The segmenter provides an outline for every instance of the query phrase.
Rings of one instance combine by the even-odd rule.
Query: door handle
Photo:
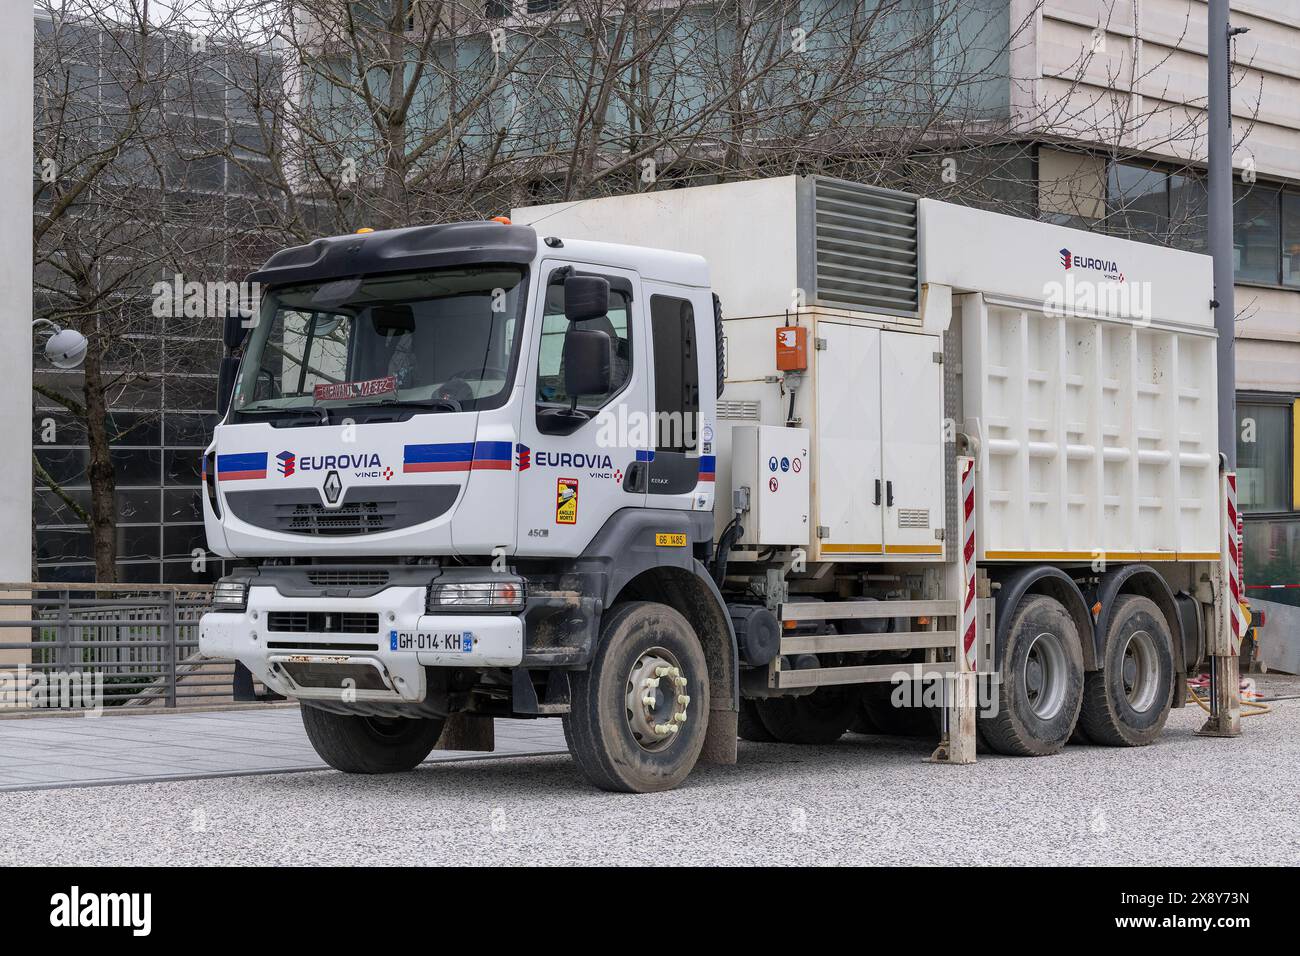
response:
[[[878,507],[881,503],[881,479],[875,479],[874,486],[875,490],[873,504]]]
[[[645,490],[648,467],[647,463],[638,460],[628,464],[623,483],[623,490],[632,493],[643,493]]]
[[[892,480],[886,482],[886,503],[887,507],[892,507],[894,503],[894,498],[892,486]]]

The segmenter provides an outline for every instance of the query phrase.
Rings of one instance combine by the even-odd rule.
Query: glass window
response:
[[[1169,191],[1170,203],[1169,240],[1171,245],[1184,250],[1205,253],[1208,248],[1208,204],[1205,181],[1198,175],[1171,174],[1169,178]]]
[[[694,449],[696,442],[696,427],[699,410],[698,357],[696,349],[694,312],[690,301],[655,294],[650,300],[652,342],[654,355],[656,431],[656,449],[681,452]]]
[[[1243,512],[1271,512],[1291,510],[1290,491],[1291,483],[1290,466],[1291,405],[1239,402],[1237,406],[1238,424],[1238,503]]]
[[[1290,518],[1249,519],[1245,522],[1243,554],[1244,577],[1247,584],[1300,584],[1300,519]],[[1279,589],[1266,592],[1252,590],[1247,592],[1248,597],[1263,597],[1269,601],[1294,605],[1300,604],[1300,589]]]
[[[1249,185],[1239,184],[1234,186],[1234,263],[1236,279],[1274,284],[1279,281],[1279,193],[1276,188],[1257,183]]]
[[[1109,171],[1107,197],[1108,222],[1112,233],[1145,241],[1165,241],[1169,224],[1168,175],[1163,171],[1126,163],[1112,163]]]
[[[568,405],[571,397],[564,391],[563,350],[565,334],[570,325],[564,313],[563,281],[552,281],[548,284],[538,363],[537,402],[549,405]],[[627,294],[616,288],[610,288],[610,309],[606,316],[574,323],[576,329],[605,331],[614,340],[614,360],[609,391],[603,395],[579,395],[579,406],[590,409],[599,408],[608,402],[626,383],[631,371],[632,342],[629,321],[629,304]]]
[[[1282,194],[1282,283],[1289,286],[1300,287],[1300,193],[1287,191]]]
[[[394,403],[423,404],[440,411],[479,410],[498,407],[506,401],[515,351],[512,319],[520,305],[524,269],[508,266],[484,266],[342,280],[277,290],[269,294],[245,356],[236,390],[235,411],[255,415],[315,406],[354,408]]]

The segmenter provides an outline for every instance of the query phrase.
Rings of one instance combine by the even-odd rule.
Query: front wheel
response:
[[[631,602],[614,606],[602,623],[599,646],[588,670],[571,675],[571,709],[563,720],[568,747],[582,773],[596,786],[609,791],[646,792],[673,789],[691,772],[703,747],[709,714],[708,668],[698,638],[688,621],[673,608],[651,602]]]
[[[436,718],[391,718],[336,714],[303,703],[301,709],[302,719],[308,738],[319,756],[332,768],[348,773],[371,774],[391,773],[411,770],[422,762],[435,746],[444,726],[444,720]]]

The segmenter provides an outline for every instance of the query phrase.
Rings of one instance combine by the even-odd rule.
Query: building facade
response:
[[[160,64],[176,62],[177,69],[156,68],[154,88],[123,90],[124,42],[97,23],[55,20],[38,15],[35,21],[37,73],[35,110],[38,131],[54,129],[60,143],[79,138],[86,150],[109,142],[129,116],[130,103],[150,100],[150,121],[175,131],[160,131],[150,144],[151,156],[122,156],[119,165],[60,226],[96,239],[88,253],[73,243],[39,250],[35,273],[36,315],[68,313],[66,258],[74,254],[102,256],[95,268],[106,292],[95,304],[116,328],[104,359],[111,464],[115,479],[117,578],[120,583],[206,582],[223,574],[223,562],[208,555],[202,522],[200,460],[216,421],[217,372],[222,352],[219,316],[188,314],[158,300],[151,286],[239,279],[249,270],[249,241],[239,232],[250,204],[259,201],[242,168],[258,158],[228,145],[257,139],[257,124],[239,93],[241,84],[230,57],[209,56],[190,36],[161,34],[150,52]],[[57,370],[44,361],[38,346],[33,359],[35,390],[31,423],[34,459],[33,564],[41,581],[93,581],[96,577],[91,530],[77,508],[89,510],[91,494],[86,418],[50,396],[82,397],[83,369]],[[132,274],[132,251],[166,243],[177,252],[151,262],[148,273]],[[55,161],[38,135],[35,160],[38,179],[47,166],[55,176],[72,156]],[[51,199],[38,192],[37,223],[50,216]],[[110,201],[118,189],[128,208],[115,208]],[[124,235],[119,249],[112,248],[115,231]],[[139,246],[127,232],[140,229]]]
[[[1058,127],[1051,140],[1035,143],[1035,163],[1040,216],[1205,251],[1205,135],[1207,4],[1198,0],[1047,0],[1011,0],[1008,19],[1024,30],[1011,44],[1010,81],[1012,123],[1031,135],[1042,114],[1069,102],[1070,139],[1063,141]],[[1234,241],[1239,501],[1245,516],[1245,573],[1247,584],[1300,584],[1300,470],[1297,466],[1300,422],[1300,55],[1300,6],[1292,0],[1232,0],[1231,26],[1248,30],[1230,41],[1234,135]]]

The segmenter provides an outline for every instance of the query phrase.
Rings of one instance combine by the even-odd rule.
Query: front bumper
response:
[[[426,587],[390,587],[368,597],[285,597],[275,587],[251,586],[244,612],[210,612],[201,618],[199,650],[206,657],[238,660],[269,688],[281,694],[298,698],[353,702],[380,701],[419,703],[426,697],[425,666],[469,668],[517,666],[523,658],[524,624],[519,616],[488,613],[451,615],[426,613]]]

